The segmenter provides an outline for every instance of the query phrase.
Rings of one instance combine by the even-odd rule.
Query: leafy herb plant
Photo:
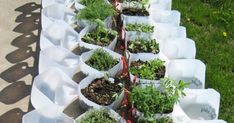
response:
[[[117,34],[117,32],[113,30],[104,28],[101,28],[97,27],[97,29],[91,32],[86,34],[82,39],[84,42],[97,45],[102,46],[107,46],[109,45],[111,41],[113,41]]]
[[[153,85],[149,85],[143,88],[138,86],[133,87],[132,91],[130,93],[130,101],[139,111],[143,113],[143,117],[148,119],[151,121],[153,121],[155,114],[159,113],[161,114],[166,113],[170,113],[174,110],[173,109],[174,104],[178,102],[179,98],[185,95],[183,91],[184,89],[188,84],[187,84],[182,81],[178,82],[178,83],[174,80],[167,78],[163,79],[162,80],[161,85],[163,86],[162,91],[161,91],[154,86]],[[172,88],[170,87],[173,87],[173,91],[171,90]]]
[[[116,14],[116,12],[112,5],[104,2],[105,1],[100,0],[96,0],[96,2],[93,2],[88,5],[88,6],[81,10],[80,11],[77,16],[77,19],[89,20],[91,22],[99,26],[104,26],[104,21],[107,17],[112,16]]]
[[[139,24],[135,23],[137,24],[127,24],[126,26],[126,30],[129,31],[146,32],[144,33],[153,33],[154,29],[154,26],[152,26],[145,24]]]
[[[144,62],[140,60],[132,62],[130,66],[130,73],[137,76],[142,79],[156,80],[160,80],[159,79],[164,77],[165,73],[165,68],[164,64],[165,62],[159,59],[156,59],[152,60]]]
[[[132,53],[152,53],[156,54],[159,53],[159,45],[156,41],[155,39],[147,40],[149,41],[142,39],[137,39],[133,41],[128,41],[127,44],[127,49]]]
[[[101,71],[106,71],[108,70],[118,63],[119,62],[115,59],[107,52],[102,49],[97,49],[93,54],[88,61],[85,62],[85,63],[94,68]]]
[[[93,122],[98,123],[117,123],[117,122],[114,118],[109,115],[107,110],[105,109],[92,109],[88,110],[86,115],[85,116],[81,118],[79,122],[77,120],[76,123],[95,123]]]

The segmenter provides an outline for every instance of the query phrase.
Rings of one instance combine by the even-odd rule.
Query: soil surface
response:
[[[122,10],[122,14],[128,15],[131,16],[149,16],[149,12],[147,10],[143,9],[128,8],[127,8],[126,8]]]
[[[121,92],[122,88],[119,84],[118,82],[112,83],[110,81],[106,80],[103,78],[98,78],[100,79],[95,79],[89,86],[81,90],[82,94],[87,98],[92,101],[100,105],[109,105],[114,102],[115,98],[113,95],[115,94],[119,94]]]

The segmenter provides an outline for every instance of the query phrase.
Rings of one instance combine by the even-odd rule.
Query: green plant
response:
[[[168,116],[164,116],[158,119],[154,118],[147,118],[141,117],[138,119],[138,123],[173,123],[173,120]]]
[[[149,0],[124,0],[124,2],[134,2],[132,1],[137,2],[141,4],[144,5],[148,4]]]
[[[165,62],[159,59],[156,59],[152,60],[144,62],[139,60],[140,61],[132,62],[130,68],[130,73],[134,75],[136,75],[140,78],[142,79],[157,80],[164,77],[165,72],[165,68],[164,64]]]
[[[168,78],[164,78],[166,79],[162,79],[161,85],[163,86],[162,91],[158,90],[154,85],[147,85],[147,86],[143,88],[139,86],[135,86],[130,93],[130,101],[139,111],[143,113],[143,117],[147,119],[154,119],[155,114],[159,113],[161,114],[166,113],[170,113],[173,111],[173,107],[175,103],[177,103],[180,97],[184,96],[183,89],[189,84],[186,84],[182,81],[178,82],[178,83],[173,80],[172,80]],[[172,87],[174,87],[174,92],[176,92],[177,93],[172,93],[171,88]]]
[[[154,29],[154,26],[152,26],[145,24],[140,24],[134,23],[136,24],[127,24],[126,27],[126,31],[135,31],[140,32],[153,33]]]
[[[107,52],[102,49],[97,49],[93,54],[88,61],[85,62],[85,63],[94,68],[101,71],[106,71],[108,70],[118,63],[119,62],[115,59]]]
[[[98,25],[99,26],[104,27],[104,21],[107,17],[112,16],[116,14],[116,12],[112,5],[104,2],[101,0],[96,0],[98,1],[89,4],[88,6],[81,10],[80,11],[77,15],[77,19],[81,19],[88,20],[93,23]]]
[[[117,123],[117,122],[114,118],[109,115],[107,110],[105,109],[91,109],[87,111],[87,115],[86,113],[80,120],[79,123],[102,123],[106,122],[104,123]],[[78,123],[78,121],[75,122]]]
[[[99,2],[104,2],[104,0],[79,0],[79,3],[84,4],[82,5],[88,6],[93,3],[97,2],[101,1]]]
[[[116,37],[117,33],[116,31],[110,29],[102,28],[97,27],[96,30],[88,33],[82,38],[83,41],[89,43],[102,46],[108,46],[112,40]]]
[[[148,53],[152,53],[156,54],[159,53],[159,45],[156,41],[155,39],[147,40],[149,41],[142,39],[137,39],[133,41],[128,41],[127,44],[128,42],[127,46],[129,47],[127,47],[130,52],[133,53],[142,53],[140,52]]]

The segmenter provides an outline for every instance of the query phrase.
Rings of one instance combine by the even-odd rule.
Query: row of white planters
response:
[[[110,71],[101,72],[99,71],[94,72],[94,69],[85,64],[85,60],[87,60],[94,51],[83,53],[80,57],[70,52],[79,45],[91,49],[100,48],[86,44],[81,41],[81,37],[85,34],[79,34],[70,26],[78,21],[75,20],[75,13],[69,8],[76,2],[72,0],[42,0],[43,7],[42,12],[42,30],[40,44],[41,49],[39,63],[39,74],[35,79],[32,87],[31,100],[32,104],[35,108],[35,110],[24,115],[23,119],[23,123],[30,123],[34,122],[39,123],[57,123],[55,122],[70,123],[75,122],[74,119],[69,117],[62,112],[75,98],[80,97],[81,101],[85,104],[84,106],[100,108],[100,106],[90,101],[82,95],[79,90],[85,86],[92,79],[100,77],[107,72],[113,75],[122,69],[117,69]],[[198,90],[187,90],[186,92],[187,96],[181,100],[180,104],[175,107],[173,113],[172,112],[173,120],[177,123],[191,123],[195,122],[214,123],[225,123],[224,121],[218,120],[219,103],[220,97],[218,93],[213,90],[203,89],[205,84],[205,65],[200,61],[194,59],[196,51],[194,42],[191,40],[186,38],[186,29],[179,26],[180,14],[176,11],[171,11],[171,0],[151,0],[151,10],[153,11],[156,7],[161,9],[152,17],[156,24],[156,28],[154,36],[158,39],[163,58],[166,58],[166,75],[177,80],[184,79],[192,79],[190,88],[201,88]],[[81,81],[79,85],[71,79],[75,73],[81,71],[89,75],[91,75]],[[104,49],[109,53],[113,54],[113,57],[120,59],[121,56],[107,49]],[[120,99],[108,107],[112,108],[116,107],[121,99]],[[84,29],[81,33],[90,28],[85,26]],[[139,57],[144,58],[140,56],[130,58],[133,60]],[[173,16],[176,21],[170,21]],[[208,96],[212,99],[202,98]],[[117,66],[122,66],[120,62]],[[117,119],[120,118],[117,114]]]
[[[101,106],[85,98],[79,90],[83,88],[88,84],[94,79],[101,76],[89,76],[82,80],[79,85],[72,81],[71,77],[68,76],[59,69],[57,68],[53,68],[42,73],[34,79],[34,83],[32,89],[31,100],[33,105],[37,111],[33,111],[25,115],[23,119],[24,123],[29,123],[33,120],[39,123],[52,123],[58,121],[65,123],[72,123],[74,119],[70,118],[61,112],[78,96],[80,97],[81,103],[83,107],[87,108],[87,106],[90,107],[100,108]],[[185,89],[186,96],[181,99],[179,104],[175,105],[174,109],[171,115],[175,123],[188,123],[198,121],[196,122],[213,123],[226,123],[221,120],[217,120],[218,116],[220,99],[220,94],[216,91],[212,89]],[[113,108],[118,105],[121,97],[112,104],[107,107]],[[78,110],[77,108],[73,111]]]

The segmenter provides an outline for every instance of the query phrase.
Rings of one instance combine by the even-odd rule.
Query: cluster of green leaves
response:
[[[96,28],[96,30],[86,34],[86,35],[81,39],[85,42],[97,45],[103,46],[107,46],[109,45],[112,40],[113,42],[113,40],[117,34],[117,32],[113,30],[104,28]]]
[[[94,68],[101,71],[106,71],[108,70],[118,63],[119,62],[115,59],[107,52],[102,49],[97,49],[93,54],[88,61],[85,62],[85,63]]]
[[[154,29],[154,26],[151,26],[147,24],[140,24],[134,23],[136,24],[127,24],[125,28],[126,28],[126,31],[135,31],[140,32],[153,33]]]
[[[102,0],[95,0],[95,2],[88,3],[90,4],[83,9],[81,9],[77,16],[77,19],[84,20],[88,20],[93,23],[98,25],[99,26],[105,27],[104,26],[104,21],[107,17],[112,16],[116,14],[116,12],[112,5],[107,3]]]
[[[117,123],[117,122],[114,118],[109,115],[107,110],[105,109],[92,109],[88,110],[86,115],[80,119],[82,120],[80,121],[79,122],[80,123]],[[76,123],[78,123],[78,122],[77,120]]]
[[[143,39],[137,39],[133,41],[128,41],[127,44],[128,42],[127,46],[129,47],[127,47],[130,52],[133,53],[143,53],[141,52],[148,53],[152,53],[156,54],[159,53],[159,45],[156,41],[155,39],[152,39],[148,41]]]
[[[184,96],[183,89],[188,85],[181,81],[177,83],[175,80],[172,80],[168,78],[164,78],[166,79],[162,79],[161,85],[163,86],[162,92],[153,85],[148,85],[145,87],[135,86],[130,93],[130,102],[141,112],[142,112],[144,117],[148,119],[153,119],[155,115],[155,114],[159,113],[161,114],[166,113],[170,113],[173,111],[173,107],[175,103],[177,103],[180,97]],[[171,88],[172,87],[174,87],[174,92],[179,92],[177,93],[172,93]]]
[[[138,66],[133,66],[131,63],[130,69],[131,70],[129,70],[131,74],[135,75],[139,75],[137,76],[142,79],[157,80],[161,78],[157,78],[156,73],[159,69],[160,70],[165,67],[164,64],[166,62],[159,59],[155,59],[153,60],[152,60],[144,62],[140,61],[140,60],[136,62],[138,62],[141,64]]]

